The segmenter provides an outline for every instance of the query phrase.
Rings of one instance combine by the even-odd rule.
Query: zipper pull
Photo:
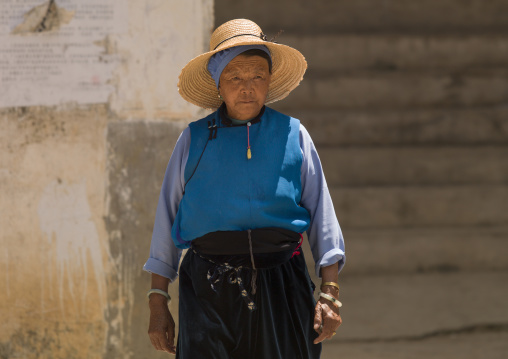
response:
[[[248,160],[250,160],[252,156],[251,154],[250,143],[250,136],[249,129],[251,125],[251,124],[249,121],[247,124],[248,140],[247,157]]]

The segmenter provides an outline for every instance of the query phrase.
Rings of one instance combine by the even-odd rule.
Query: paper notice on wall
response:
[[[121,0],[51,0],[47,1],[35,0],[2,0],[0,4],[0,107],[9,107],[43,105],[49,106],[72,102],[81,104],[106,103],[113,88],[109,83],[114,69],[118,63],[118,59],[108,49],[108,36],[125,33],[127,27],[128,3]]]

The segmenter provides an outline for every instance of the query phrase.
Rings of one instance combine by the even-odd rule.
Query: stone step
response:
[[[340,298],[343,304],[341,311],[343,323],[333,341],[356,341],[402,340],[421,337],[438,332],[486,326],[508,326],[508,285],[508,270],[497,272],[478,272],[436,273],[393,275],[349,276],[340,277]],[[315,284],[322,282],[314,277]]]
[[[374,275],[387,274],[432,273],[450,273],[460,271],[470,272],[508,270],[508,224],[504,226],[484,227],[407,228],[383,229],[351,229],[343,228],[346,246],[347,263],[340,276]],[[308,253],[305,258],[311,258]]]
[[[494,69],[470,72],[463,74],[453,74],[429,71],[405,72],[396,71],[391,73],[381,72],[366,72],[351,74],[317,74],[307,76],[299,87],[294,90],[289,96],[277,105],[278,109],[294,111],[302,109],[311,110],[352,109],[386,109],[403,108],[407,109],[439,107],[472,106],[487,106],[504,104],[508,103],[508,69]]]
[[[504,225],[508,223],[508,186],[504,185],[474,186],[470,185],[462,186],[425,186],[371,187],[358,188],[350,187],[331,187],[330,191],[339,222],[344,229],[369,228],[374,229],[408,227],[432,227]]]
[[[281,1],[259,0],[254,2],[243,0],[215,0],[215,22],[216,26],[234,18],[246,18],[257,22],[269,38],[282,29],[289,33],[311,34],[318,33],[343,32],[386,32],[391,31],[428,33],[435,32],[441,32],[502,31],[508,29],[508,2],[504,0],[471,0],[467,1],[459,0],[428,0],[424,1],[376,0],[342,0],[330,1],[324,0],[306,1],[302,0],[294,1]]]
[[[316,36],[308,35],[288,35],[281,36],[280,42],[298,49],[303,53],[306,58],[310,70],[350,72],[361,70],[392,71],[396,70],[435,69],[448,69],[454,73],[472,68],[502,67],[508,65],[508,37],[499,34],[491,35],[432,35],[414,36],[403,34],[392,35],[388,34],[356,35],[324,34]]]
[[[363,110],[336,110],[324,111],[296,110],[292,109],[284,112],[300,119],[311,135],[314,142],[318,147],[333,146],[413,146],[456,145],[460,146],[481,145],[508,145],[508,105],[489,108],[473,108],[469,109],[449,108],[422,110],[414,109],[393,111],[389,110],[380,111],[367,109]],[[277,106],[276,102],[273,107]]]
[[[480,184],[484,185],[493,184],[508,185],[508,144],[504,146],[446,147],[396,147],[342,148],[327,147],[318,149],[327,182],[330,187],[339,186],[349,186],[353,187],[368,186],[425,185],[455,185]]]

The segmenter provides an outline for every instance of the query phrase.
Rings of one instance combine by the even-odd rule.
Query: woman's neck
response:
[[[253,119],[245,120],[239,120],[232,118],[228,116],[228,117],[234,125],[241,125],[246,123],[252,120]]]

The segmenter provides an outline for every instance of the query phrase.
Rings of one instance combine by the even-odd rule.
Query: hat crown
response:
[[[243,35],[249,36],[248,41],[252,41],[255,37],[259,37],[259,41],[263,41],[261,38],[262,30],[257,24],[250,20],[246,19],[234,19],[236,20],[231,20],[225,23],[220,26],[212,33],[210,41],[210,51],[212,51],[219,47],[228,47],[228,43],[227,43],[229,39],[237,39]]]
[[[227,22],[215,29],[210,38],[210,51],[200,55],[191,60],[182,70],[178,84],[179,92],[186,101],[207,109],[217,109],[222,103],[218,96],[216,84],[208,68],[210,58],[222,50],[242,45],[264,45],[270,53],[272,60],[272,74],[265,103],[271,103],[285,98],[293,89],[297,87],[302,79],[307,67],[307,63],[303,55],[294,48],[267,40],[260,27],[253,21],[246,19],[236,19]]]

